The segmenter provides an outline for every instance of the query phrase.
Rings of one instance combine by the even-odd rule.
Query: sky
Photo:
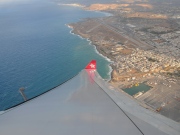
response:
[[[1,3],[5,3],[10,2],[19,1],[21,0],[0,0]]]
[[[0,4],[7,3],[13,3],[11,2],[15,3],[13,2],[26,1],[28,0],[0,0]]]

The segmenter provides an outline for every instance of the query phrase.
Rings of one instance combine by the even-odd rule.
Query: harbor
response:
[[[123,91],[127,93],[135,98],[141,95],[151,89],[152,87],[149,86],[144,83],[137,83],[132,86],[133,87],[123,89]]]

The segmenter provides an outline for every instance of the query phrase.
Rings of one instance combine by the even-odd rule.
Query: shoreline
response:
[[[79,36],[82,39],[86,39],[89,43],[89,44],[94,46],[96,53],[109,60],[115,62],[108,65],[111,67],[109,83],[120,91],[139,102],[141,105],[169,118],[173,120],[178,121],[174,116],[178,116],[179,118],[178,103],[180,94],[178,90],[180,86],[180,62],[177,56],[180,56],[176,50],[172,51],[175,47],[174,42],[172,44],[172,49],[160,46],[161,44],[166,45],[166,42],[160,43],[148,39],[144,41],[137,38],[133,38],[134,34],[139,34],[140,38],[148,37],[152,39],[157,37],[154,35],[149,36],[146,32],[142,33],[141,29],[137,31],[133,31],[134,29],[127,26],[123,19],[125,18],[118,18],[115,16],[110,17],[98,18],[88,18],[85,20],[78,22],[69,24],[68,27],[71,28],[71,34]],[[122,89],[142,82],[146,82],[145,84],[151,87],[148,91],[144,93],[137,97],[133,97],[128,93],[124,92]],[[127,16],[126,19],[133,24],[133,20]],[[174,110],[172,111],[168,109],[174,104]],[[142,27],[135,21],[135,25],[137,25],[137,28]],[[128,32],[134,33],[129,36]],[[168,35],[162,37],[164,40]],[[168,113],[172,113],[171,117]],[[143,19],[142,23],[146,21]],[[169,37],[170,41],[173,39]],[[151,22],[146,24],[150,25]],[[93,12],[99,12],[98,10]],[[155,23],[157,21],[151,21]],[[120,21],[123,24],[119,24]],[[141,25],[144,27],[147,25]],[[174,38],[178,40],[178,37]]]
[[[93,12],[100,13],[105,15],[105,17],[114,16],[112,13],[104,12],[96,10],[92,10],[82,9],[86,11]]]
[[[75,35],[81,38],[82,39],[86,39],[89,43],[90,46],[91,44],[94,48],[95,52],[109,62],[111,64],[108,64],[109,70],[110,71],[106,74],[110,77],[108,79],[104,79],[108,82],[112,81],[112,74],[114,69],[112,65],[114,62],[114,61],[109,58],[101,53],[99,49],[98,51],[98,47],[94,44],[93,45],[93,40],[92,42],[89,38],[85,38],[80,35],[75,33],[74,31],[73,33],[74,29],[74,28],[68,24],[66,24],[64,25],[71,29],[70,31],[70,35],[71,34]],[[87,6],[83,6],[82,5],[78,6],[75,6],[81,8],[83,10],[85,10],[91,12],[101,13],[105,15],[105,17],[114,16],[112,13],[104,12],[96,10],[88,10],[84,8]],[[75,5],[74,4],[58,4],[59,5],[73,6]],[[75,4],[76,5],[80,5],[79,4]]]
[[[112,79],[112,77],[113,67],[110,65],[115,62],[113,61],[109,58],[106,56],[105,56],[101,53],[100,52],[97,48],[97,47],[94,43],[93,45],[93,40],[92,42],[89,38],[85,38],[80,35],[73,32],[74,28],[69,25],[70,24],[65,24],[65,26],[67,26],[70,30],[71,28],[70,33],[70,34],[78,36],[79,38],[87,40],[89,43],[89,45],[93,46],[95,53],[96,53],[102,57],[111,64],[108,64],[109,70],[110,71],[106,74],[110,77],[108,79],[104,79],[108,82],[110,82]]]
[[[78,36],[82,39],[86,39],[89,43],[89,44],[94,46],[95,52],[106,59],[115,62],[108,65],[111,67],[110,76],[109,83],[119,91],[125,94],[138,102],[142,106],[147,109],[149,109],[173,120],[178,122],[175,116],[179,117],[178,105],[179,97],[179,93],[178,89],[180,86],[180,81],[178,77],[173,74],[177,70],[180,74],[179,60],[173,57],[178,54],[176,51],[174,56],[170,53],[166,56],[164,53],[163,48],[156,48],[140,40],[135,39],[130,36],[124,31],[123,27],[133,30],[131,27],[131,29],[124,23],[121,25],[117,26],[114,24],[118,24],[116,16],[108,18],[107,16],[101,19],[96,18],[88,18],[82,21],[74,23],[71,23],[67,26],[71,29],[70,33]],[[139,84],[144,82],[151,88],[147,91],[142,93],[136,93],[134,97],[129,93],[127,93],[123,90],[134,85]],[[174,103],[174,110],[168,110]],[[169,66],[169,61],[171,66],[173,64],[177,68]],[[172,113],[171,117],[168,113]],[[168,75],[168,72],[173,73]],[[93,12],[99,12],[98,10]],[[122,28],[118,28],[121,26]]]
[[[76,3],[68,4],[62,3],[58,3],[58,5],[63,6],[68,6],[77,7],[84,8],[86,6]]]
[[[106,16],[113,16],[113,14],[111,13],[101,11],[97,10],[95,10],[85,9],[88,7],[86,5],[82,5],[78,3],[68,3],[70,4],[66,3],[58,3],[59,6],[65,6],[78,7],[82,9],[83,10],[93,12],[101,13],[105,15]]]

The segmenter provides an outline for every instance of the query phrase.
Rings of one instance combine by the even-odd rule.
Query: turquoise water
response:
[[[24,101],[17,90],[21,87],[26,87],[25,93],[29,99],[30,98],[48,90],[49,89],[60,84],[75,75],[82,70],[91,59],[96,59],[98,71],[103,78],[108,79],[110,70],[108,65],[109,63],[106,59],[96,53],[94,46],[90,45],[88,41],[70,33],[71,29],[66,26],[65,24],[76,22],[88,17],[103,17],[105,14],[95,12],[85,11],[76,7],[60,6],[53,2],[46,0],[41,0],[35,1],[18,2],[0,4],[0,79],[0,111]]]
[[[144,92],[142,91],[146,92],[151,89],[151,87],[143,83],[140,83],[139,86],[134,86],[130,88],[123,89],[125,92],[132,96],[139,92]]]

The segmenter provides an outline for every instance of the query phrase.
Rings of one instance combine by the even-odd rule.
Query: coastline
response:
[[[85,6],[80,4],[74,3],[70,4],[58,3],[58,5],[63,6],[68,6],[79,7],[84,8]]]
[[[68,24],[65,24],[65,26],[67,26],[70,30],[71,28],[70,33],[70,34],[78,36],[79,38],[87,40],[89,43],[89,45],[93,46],[95,52],[109,62],[111,64],[108,64],[109,70],[109,72],[107,73],[109,77],[107,80],[105,79],[107,82],[110,82],[112,78],[113,67],[111,66],[114,61],[113,61],[109,58],[101,53],[100,54],[100,49],[99,51],[97,47],[94,43],[93,45],[93,41],[92,41],[88,38],[82,37],[81,35],[77,34],[74,32],[74,28]]]
[[[137,39],[132,37],[127,34],[131,31],[131,32],[142,35],[139,37],[147,36],[148,38],[148,34],[144,33],[142,34],[141,30],[137,31],[133,31],[134,29],[126,25],[126,21],[125,23],[122,17],[119,21],[116,15],[108,18],[88,18],[85,20],[78,22],[69,24],[68,27],[71,28],[70,33],[78,36],[82,39],[86,39],[89,43],[89,44],[94,46],[96,53],[109,60],[114,63],[109,64],[109,67],[111,67],[109,83],[120,91],[126,93],[121,89],[135,86],[139,86],[140,83],[146,82],[145,84],[151,87],[147,92],[144,92],[140,95],[138,97],[136,93],[134,97],[128,93],[127,95],[136,100],[142,105],[146,108],[148,108],[173,120],[179,121],[173,117],[178,115],[178,107],[177,105],[174,111],[169,110],[172,104],[177,104],[179,100],[179,93],[178,89],[180,85],[180,81],[178,75],[178,73],[180,78],[180,67],[178,57],[174,57],[179,55],[176,50],[174,53],[167,53],[166,55],[167,50],[171,52],[171,48],[162,48],[155,43],[155,41],[148,43],[147,41],[150,39],[143,40]],[[129,21],[132,17],[125,17]],[[169,116],[170,111],[174,115]],[[118,24],[122,20],[122,25]],[[167,98],[170,96],[175,98]],[[142,27],[137,24],[137,27]],[[158,46],[154,46],[153,43],[157,45]],[[87,11],[93,11],[92,9]],[[94,12],[100,12],[95,10]],[[171,92],[168,92],[170,88]],[[163,39],[166,37],[162,37]]]
[[[82,9],[90,12],[92,12],[101,13],[105,15],[106,17],[110,16],[114,16],[112,13],[104,12],[98,10],[94,10]]]
[[[111,82],[112,81],[112,77],[113,71],[114,69],[112,65],[114,62],[113,60],[108,57],[109,56],[103,55],[103,54],[100,49],[98,49],[97,45],[93,43],[93,40],[91,40],[88,38],[84,37],[79,34],[74,32],[74,30],[73,26],[68,25],[70,24],[66,24],[64,25],[71,29],[70,32],[70,34],[75,35],[81,38],[82,39],[86,39],[89,43],[90,46],[91,44],[94,48],[94,51],[99,55],[109,62],[111,64],[108,64],[109,70],[110,71],[106,74],[110,77],[108,79],[104,79],[108,82]],[[105,17],[114,16],[112,13],[104,12],[97,10],[89,10],[85,9],[86,7],[86,6],[74,3],[72,4],[65,4],[59,3],[58,5],[72,6],[82,8],[82,10],[85,10],[91,12],[101,13],[105,15]]]

